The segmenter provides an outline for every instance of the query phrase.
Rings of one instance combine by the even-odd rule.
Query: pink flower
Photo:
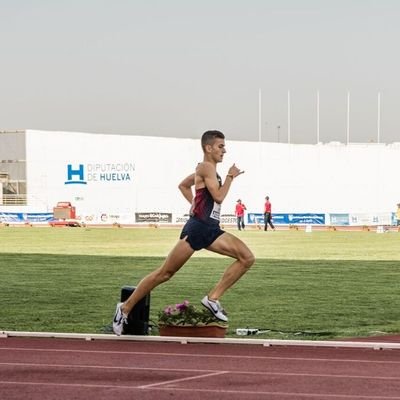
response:
[[[173,310],[172,306],[168,306],[164,309],[164,313],[167,315],[171,315],[173,313],[174,309]]]
[[[186,300],[184,302],[180,304],[176,304],[176,308],[179,312],[183,313],[188,308],[189,302],[190,301]]]

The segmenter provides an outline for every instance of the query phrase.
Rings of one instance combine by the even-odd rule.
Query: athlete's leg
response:
[[[130,312],[139,301],[156,287],[162,283],[170,279],[187,261],[193,254],[194,250],[190,246],[185,238],[178,241],[178,242],[169,254],[161,266],[143,278],[139,283],[131,295],[124,303],[121,307],[122,310],[125,315],[129,314]]]
[[[216,285],[209,293],[209,299],[213,300],[217,300],[253,265],[255,258],[253,254],[244,242],[235,236],[227,232],[226,232],[219,237],[206,249],[223,255],[229,256],[236,259],[225,271],[219,282]]]

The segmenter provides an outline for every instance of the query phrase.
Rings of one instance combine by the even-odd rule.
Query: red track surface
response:
[[[0,338],[0,398],[6,400],[65,400],[140,399],[144,400],[183,399],[195,400],[200,399],[230,400],[247,399],[295,400],[314,399],[323,400],[346,399],[400,399],[400,350],[375,350],[371,349],[281,346],[264,347],[259,345],[215,344],[187,344],[156,342],[114,341],[89,341],[72,339],[14,338]]]

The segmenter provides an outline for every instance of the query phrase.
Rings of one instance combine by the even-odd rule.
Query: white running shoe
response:
[[[115,315],[113,321],[113,330],[115,334],[119,336],[123,333],[124,327],[125,323],[126,325],[128,321],[128,316],[124,314],[123,313],[121,309],[122,302],[121,302],[117,304]]]
[[[218,300],[210,300],[206,295],[201,301],[202,305],[211,311],[212,314],[218,319],[222,321],[227,322],[228,318],[225,311],[222,306]]]

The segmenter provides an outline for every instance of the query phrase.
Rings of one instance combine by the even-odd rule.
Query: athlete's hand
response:
[[[234,164],[229,168],[228,173],[228,175],[230,175],[234,177],[234,178],[245,172],[243,171],[242,171]]]

